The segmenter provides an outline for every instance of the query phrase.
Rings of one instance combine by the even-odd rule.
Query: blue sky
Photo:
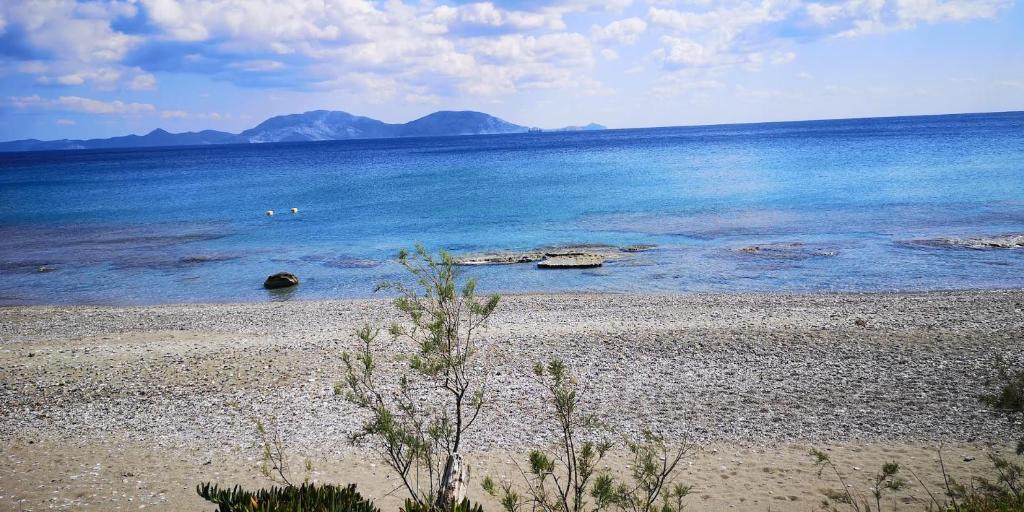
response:
[[[1010,0],[543,0],[479,2],[330,0],[132,0],[97,2],[6,0],[0,4],[0,140],[106,137],[163,128],[173,131],[214,129],[237,132],[273,115],[317,109],[340,110],[401,123],[436,110],[481,110],[520,124],[547,128],[598,121],[612,128],[1024,109],[1024,8]]]

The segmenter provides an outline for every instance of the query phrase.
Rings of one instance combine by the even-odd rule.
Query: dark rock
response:
[[[267,277],[263,286],[267,289],[277,289],[291,287],[299,284],[299,279],[293,274],[285,272],[281,272]]]

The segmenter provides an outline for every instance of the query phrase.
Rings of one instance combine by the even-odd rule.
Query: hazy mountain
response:
[[[393,137],[399,125],[386,124],[378,120],[338,111],[317,110],[300,114],[283,115],[270,118],[253,128],[241,132],[240,136],[248,142],[258,143],[263,142],[309,141],[335,140],[361,138],[382,138]]]
[[[230,133],[211,130],[173,134],[162,129],[156,129],[145,135],[131,135],[100,139],[77,140],[67,139],[48,141],[43,141],[35,139],[28,139],[5,142],[0,142],[0,151],[29,151],[116,148],[154,147],[165,146],[225,144],[245,142],[236,135]]]
[[[603,125],[595,123],[591,123],[581,126],[570,126],[556,129],[546,130],[543,131],[547,131],[558,132],[573,131],[584,131],[601,130],[605,130],[608,128]]]
[[[484,113],[469,111],[439,111],[399,126],[398,136],[432,136],[522,133],[529,131],[528,127],[517,125]]]
[[[403,124],[391,124],[370,118],[339,111],[318,110],[303,113],[271,117],[254,127],[235,134],[211,130],[173,134],[159,128],[143,136],[132,135],[103,139],[42,141],[34,139],[0,142],[0,151],[26,151],[170,146],[249,143],[313,141],[379,138],[470,135],[520,133],[531,131],[559,131],[604,129],[602,125],[592,124],[581,127],[569,127],[557,130],[540,130],[514,124],[484,113],[469,111],[440,111]]]

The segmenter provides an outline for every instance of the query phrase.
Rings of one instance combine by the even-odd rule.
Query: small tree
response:
[[[260,468],[260,473],[270,481],[276,484],[281,484],[286,487],[297,487],[289,477],[290,467],[284,441],[281,435],[276,419],[272,416],[267,418],[270,423],[269,432],[263,419],[257,415],[254,419],[262,457]],[[304,475],[302,484],[308,484],[313,468],[312,460],[306,458],[304,462]]]
[[[420,244],[413,253],[401,251],[397,261],[415,278],[412,286],[399,282],[382,283],[378,288],[398,292],[394,304],[407,320],[406,324],[394,323],[388,330],[394,342],[410,343],[415,349],[403,357],[410,369],[398,378],[397,387],[387,388],[379,382],[374,346],[381,330],[366,326],[356,333],[362,345],[357,353],[344,353],[345,381],[335,386],[335,392],[369,413],[369,418],[353,437],[354,441],[370,441],[379,449],[386,464],[396,471],[411,499],[421,505],[435,504],[448,509],[461,501],[467,476],[460,453],[466,433],[472,428],[485,402],[485,385],[472,363],[479,349],[477,334],[496,309],[500,298],[493,294],[485,300],[477,300],[475,279],[461,280],[451,255],[443,251],[435,258]]]
[[[549,394],[556,424],[560,434],[554,455],[537,449],[530,452],[526,469],[520,469],[528,495],[519,495],[511,482],[497,483],[488,476],[483,481],[484,490],[498,499],[506,512],[517,512],[528,505],[531,511],[554,512],[570,512],[601,511],[613,507],[623,512],[680,512],[684,506],[681,500],[692,491],[689,486],[673,485],[672,476],[689,447],[684,445],[674,450],[669,449],[663,438],[646,429],[639,441],[627,441],[626,446],[632,457],[631,481],[619,481],[598,466],[613,445],[608,441],[594,439],[594,434],[603,427],[596,416],[583,413],[580,409],[579,387],[566,366],[560,360],[554,360],[545,365],[538,363],[534,368],[534,376]]]

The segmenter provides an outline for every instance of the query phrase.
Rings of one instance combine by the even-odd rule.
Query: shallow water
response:
[[[416,242],[461,253],[577,243],[656,244],[657,248],[590,270],[544,271],[529,264],[467,268],[487,289],[505,291],[862,291],[1024,287],[1024,249],[974,250],[906,242],[937,237],[1024,233],[1024,113],[992,114],[560,133],[154,149],[0,154],[0,304],[250,301],[370,296],[377,281],[402,276],[390,257]],[[278,271],[291,271],[303,280],[297,289],[273,294],[260,288],[264,277]],[[739,251],[754,244],[765,250]]]

